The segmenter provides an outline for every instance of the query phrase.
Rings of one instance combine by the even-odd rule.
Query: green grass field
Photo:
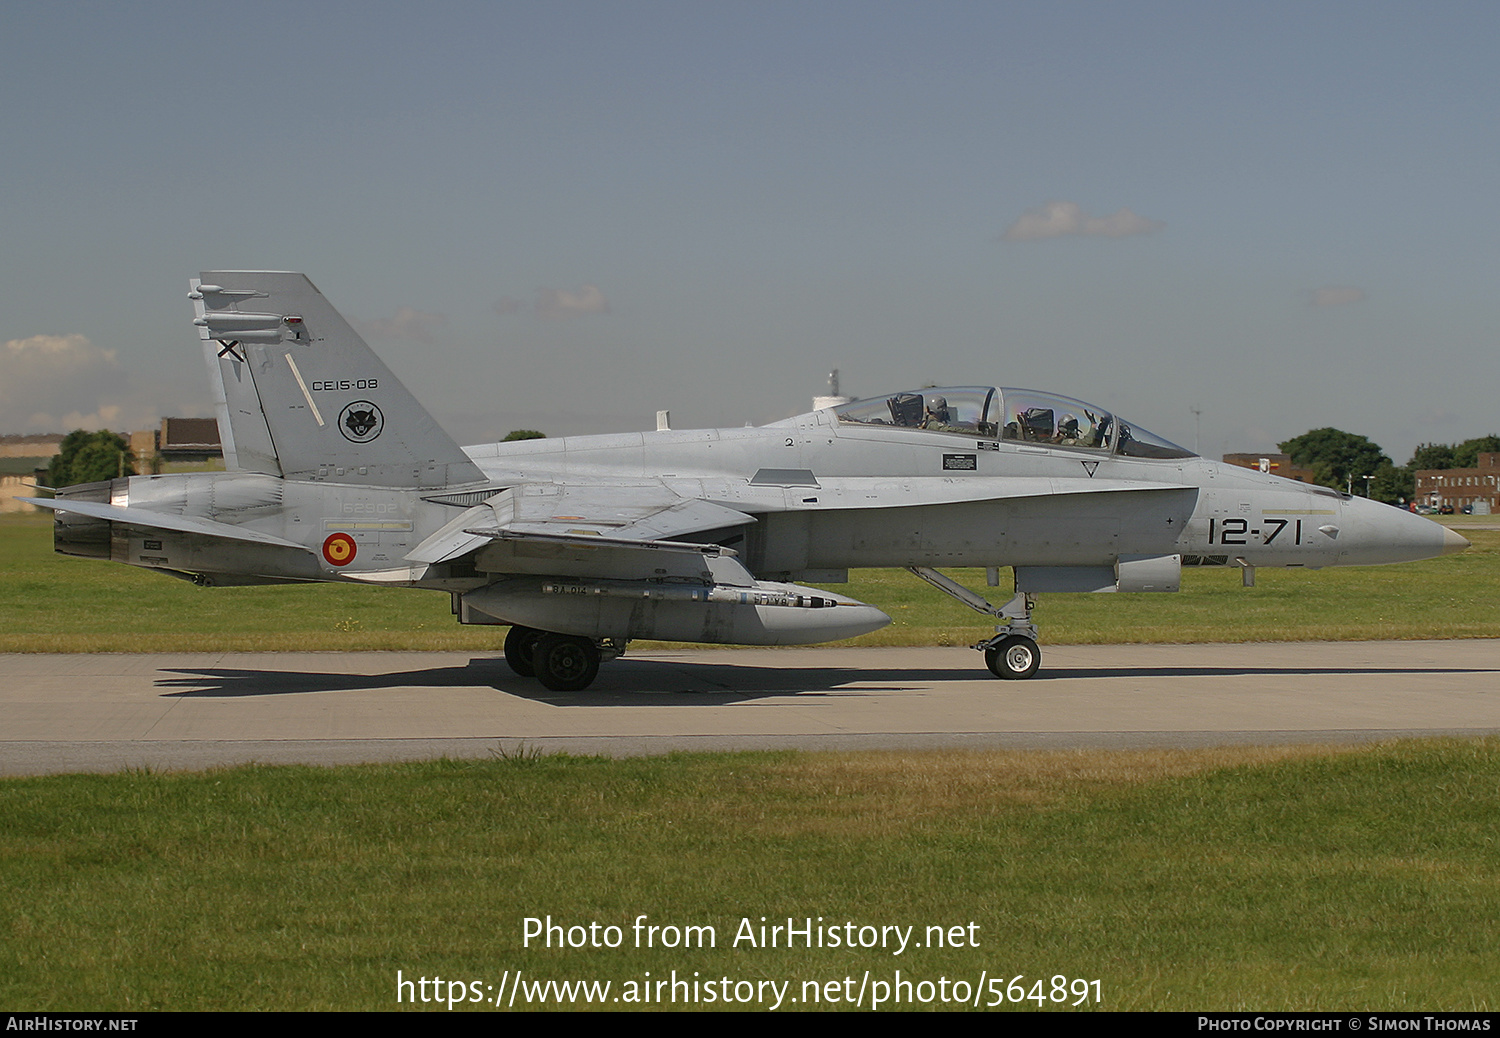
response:
[[[337,585],[205,589],[133,567],[55,555],[51,550],[50,521],[45,516],[0,519],[0,652],[170,651],[190,643],[221,650],[498,650],[504,628],[461,627],[453,620],[447,595],[433,592]],[[1462,554],[1401,566],[1321,570],[1259,570],[1256,588],[1241,588],[1238,570],[1187,570],[1180,594],[1041,595],[1035,616],[1045,644],[1500,637],[1500,530],[1466,530],[1475,547]],[[891,645],[958,645],[974,643],[993,629],[979,616],[902,570],[857,571],[837,590],[886,610],[894,624],[848,644]],[[1000,588],[986,589],[982,571],[956,570],[953,576],[999,603],[1008,597],[1009,573],[1002,573]]]
[[[1047,982],[1041,1007],[1053,1010],[1051,977],[1088,982],[1083,1008],[1202,1010],[1493,1010],[1500,971],[1500,861],[1496,855],[1500,762],[1496,741],[1447,741],[1341,751],[1312,748],[1133,753],[929,753],[680,755],[615,761],[555,756],[346,768],[244,768],[200,774],[128,774],[8,780],[0,784],[0,1004],[15,1010],[396,1009],[397,974],[499,986],[507,969],[535,981],[608,980],[616,997],[633,981],[670,976],[790,982],[788,1008],[807,1008],[805,981],[926,980],[931,1008],[944,1008],[936,984],[961,980],[992,1001],[983,977]],[[761,918],[873,926],[963,928],[962,946],[916,949],[733,946],[744,918],[758,930]],[[619,926],[620,948],[526,947],[525,919],[549,917],[561,926]],[[636,948],[631,925],[641,914],[658,927],[712,926],[714,947]]]

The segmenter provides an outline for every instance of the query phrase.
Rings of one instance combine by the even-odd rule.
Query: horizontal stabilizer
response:
[[[289,540],[237,526],[206,519],[159,512],[145,509],[66,499],[17,499],[40,507],[63,512],[70,512],[146,530],[165,530],[271,546],[291,548],[311,553],[313,549]]]

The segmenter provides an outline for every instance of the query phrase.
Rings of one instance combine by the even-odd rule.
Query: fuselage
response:
[[[1120,556],[1183,555],[1185,564],[1317,567],[1405,562],[1464,549],[1468,541],[1430,520],[1381,503],[1191,455],[1162,459],[932,430],[849,424],[827,409],[763,427],[638,433],[525,441],[466,448],[493,483],[627,479],[660,480],[684,497],[718,501],[758,517],[741,550],[755,573],[793,577],[808,571],[911,565],[975,567],[1112,565]]]
[[[651,432],[505,442],[464,448],[486,478],[482,484],[451,489],[468,504],[512,488],[564,486],[649,486],[683,501],[710,501],[754,519],[688,538],[731,547],[754,576],[774,580],[838,581],[846,570],[867,567],[1115,567],[1121,560],[1178,556],[1185,565],[1320,567],[1405,562],[1464,549],[1468,541],[1424,517],[1340,492],[1212,461],[1175,448],[1171,457],[1136,457],[1112,450],[984,436],[973,430],[937,430],[852,422],[827,409],[761,427]],[[460,590],[484,584],[484,574],[452,566],[423,566],[406,555],[456,517],[459,508],[433,490],[365,486],[341,479],[291,480],[253,472],[132,477],[63,492],[71,498],[211,522],[298,544],[321,543],[342,532],[359,541],[357,559],[346,562],[277,545],[195,536],[192,528],[147,531],[78,514],[59,518],[58,550],[173,571],[301,580],[356,580]]]

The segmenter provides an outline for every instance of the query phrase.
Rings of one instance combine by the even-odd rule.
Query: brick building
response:
[[[1471,510],[1477,513],[1488,514],[1500,513],[1500,453],[1483,453],[1478,455],[1478,467],[1461,469],[1419,470],[1414,474],[1415,486],[1414,497],[1415,503],[1435,507],[1452,506],[1455,511]]]

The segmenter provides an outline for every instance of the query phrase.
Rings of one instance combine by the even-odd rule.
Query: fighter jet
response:
[[[225,271],[193,278],[189,298],[212,380],[227,472],[128,477],[64,488],[37,504],[54,510],[57,552],[142,566],[209,586],[325,581],[419,588],[447,592],[458,623],[508,625],[504,655],[511,668],[555,691],[581,691],[633,639],[769,645],[814,643],[859,635],[890,623],[878,608],[804,583],[841,584],[852,567],[904,567],[996,621],[995,633],[974,646],[1000,678],[1030,678],[1042,660],[1032,611],[1041,592],[1177,592],[1184,566],[1240,567],[1248,584],[1259,566],[1302,567],[1395,563],[1464,550],[1467,540],[1427,519],[1366,499],[1204,459],[1099,406],[1051,393],[980,385],[892,392],[752,428],[649,432],[457,446],[304,274]],[[938,567],[984,568],[995,587],[1001,566],[1014,569],[1013,595],[999,606],[948,578]]]

